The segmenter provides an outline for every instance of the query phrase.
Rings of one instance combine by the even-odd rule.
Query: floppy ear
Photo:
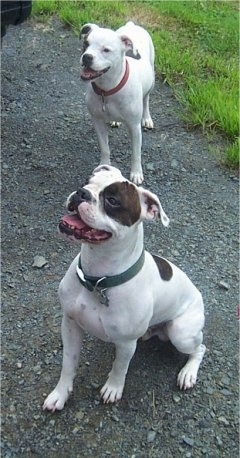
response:
[[[93,29],[94,28],[99,27],[95,24],[89,23],[85,24],[84,24],[81,29],[80,34],[80,38],[86,38],[90,33]]]
[[[133,43],[131,39],[126,35],[120,35],[120,39],[124,47],[125,51],[125,52],[130,51],[134,52],[133,51]]]
[[[138,50],[137,50],[133,44],[132,40],[126,35],[120,35],[120,37],[121,41],[124,46],[125,52],[125,54],[136,59],[139,59],[140,57]]]
[[[157,196],[153,193],[149,191],[142,188],[138,188],[140,192],[140,198],[142,211],[141,214],[142,219],[154,220],[160,217],[161,221],[164,226],[168,226],[169,224],[169,219],[165,213]]]

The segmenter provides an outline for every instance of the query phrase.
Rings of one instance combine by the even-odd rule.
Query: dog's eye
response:
[[[109,53],[110,51],[110,49],[109,48],[105,48],[102,50],[106,53]]]
[[[119,206],[120,204],[118,200],[116,198],[112,197],[109,197],[106,199],[108,203],[112,206]]]

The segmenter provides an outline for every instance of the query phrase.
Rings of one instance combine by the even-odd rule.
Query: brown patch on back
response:
[[[155,262],[156,262],[161,278],[165,281],[169,281],[172,277],[173,273],[172,268],[168,261],[156,255],[152,255]]]
[[[108,186],[101,192],[100,197],[107,215],[116,221],[125,226],[130,226],[139,220],[141,211],[139,196],[138,192],[135,186],[127,181],[123,182],[117,182],[113,183]]]

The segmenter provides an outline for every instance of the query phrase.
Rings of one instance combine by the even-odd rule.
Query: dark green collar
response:
[[[118,286],[128,281],[134,277],[141,269],[144,263],[145,257],[145,251],[143,248],[141,255],[134,265],[125,271],[117,275],[112,276],[96,277],[89,276],[85,274],[82,269],[81,262],[81,258],[80,254],[78,264],[76,268],[76,272],[81,284],[90,291],[97,291],[102,299],[99,300],[106,305],[108,305],[108,299],[106,295],[106,290],[111,287]]]

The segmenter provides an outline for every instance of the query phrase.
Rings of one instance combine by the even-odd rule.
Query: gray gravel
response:
[[[180,392],[176,387],[176,376],[185,359],[172,346],[153,339],[147,342],[140,342],[129,371],[122,401],[116,406],[105,406],[99,400],[99,388],[104,382],[112,362],[113,348],[87,336],[73,395],[62,412],[53,415],[42,411],[43,399],[55,385],[59,376],[62,351],[60,335],[61,312],[57,297],[58,283],[79,248],[60,239],[57,233],[58,220],[64,211],[63,204],[67,195],[86,179],[99,159],[96,137],[84,103],[85,86],[79,79],[80,44],[77,38],[56,21],[43,25],[31,23],[9,29],[2,46],[2,328],[2,457],[123,457],[135,458],[157,457],[238,457],[238,337],[236,313],[238,294],[238,179],[235,173],[221,167],[210,150],[223,144],[223,139],[208,141],[199,131],[189,132],[177,116],[179,108],[169,88],[158,79],[151,100],[151,109],[155,126],[154,132],[143,132],[143,163],[146,187],[157,193],[172,223],[167,230],[155,223],[145,225],[146,247],[167,257],[184,269],[202,292],[206,306],[205,342],[208,350],[200,370],[198,383],[192,391]],[[125,129],[111,130],[112,161],[128,176],[130,152],[129,139]]]

